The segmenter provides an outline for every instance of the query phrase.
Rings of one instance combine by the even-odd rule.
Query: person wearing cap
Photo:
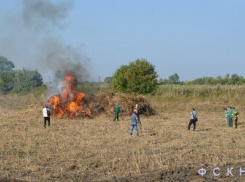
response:
[[[138,125],[137,127],[138,120],[138,116],[135,112],[135,110],[134,110],[132,115],[131,116],[131,122],[130,135],[134,134],[133,133],[134,127],[136,131],[136,135],[139,136]]]
[[[138,123],[140,127],[140,130],[142,128],[142,124],[140,118],[141,110],[139,104],[136,104],[134,110],[134,111],[138,117]]]
[[[46,123],[48,123],[49,128],[50,126],[50,119],[51,111],[48,107],[47,105],[43,108],[42,112],[43,110],[44,124],[45,129],[46,127]]]

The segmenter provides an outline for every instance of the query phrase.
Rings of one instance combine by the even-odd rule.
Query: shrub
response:
[[[38,71],[34,71],[30,70],[24,68],[24,69],[16,71],[15,72],[15,81],[14,86],[12,92],[14,93],[18,93],[25,94],[31,91],[31,89],[35,87],[39,87],[43,85],[42,77]]]
[[[123,65],[118,69],[114,73],[112,82],[113,86],[114,89],[121,92],[134,92],[143,94],[150,93],[154,92],[157,88],[157,74],[155,71],[155,67],[145,59],[137,59],[136,61],[128,63],[130,64],[128,65]]]

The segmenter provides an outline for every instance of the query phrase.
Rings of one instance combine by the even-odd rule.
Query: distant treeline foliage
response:
[[[3,94],[10,93],[25,94],[29,92],[32,88],[39,87],[43,85],[42,77],[40,73],[39,72],[35,70],[35,71],[24,68],[21,70],[14,70],[15,66],[13,62],[7,59],[6,57],[0,56],[0,92]]]
[[[158,83],[159,83],[159,85],[179,84],[180,85],[243,85],[245,84],[245,80],[243,76],[240,76],[236,74],[229,75],[231,74],[226,74],[223,78],[222,76],[212,77],[204,77],[195,79],[191,81],[179,81],[179,77],[177,73],[176,73],[173,75],[169,76],[169,79],[160,79]]]

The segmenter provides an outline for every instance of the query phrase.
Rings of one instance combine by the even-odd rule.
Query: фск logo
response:
[[[222,172],[227,176],[234,176],[235,169],[232,167],[226,168],[226,171],[222,171],[219,167],[215,167],[215,168],[212,169],[214,170],[208,171],[209,173],[210,171],[213,175],[214,176],[218,177],[219,176],[223,173]],[[198,170],[198,174],[202,176],[203,176],[207,175],[207,170],[203,168],[202,168]],[[235,172],[239,172],[238,173],[241,177],[243,173],[245,177],[245,167],[243,170],[241,167],[237,169],[239,170]]]

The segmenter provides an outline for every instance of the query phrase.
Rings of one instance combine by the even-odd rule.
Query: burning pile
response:
[[[90,117],[91,116],[91,112],[89,108],[84,108],[86,107],[84,103],[85,94],[83,93],[77,92],[73,90],[74,85],[78,84],[77,83],[77,79],[70,73],[68,71],[65,75],[65,80],[62,81],[59,87],[59,94],[55,95],[52,95],[48,100],[49,103],[52,110],[52,116],[59,117],[63,117],[63,116],[67,117],[71,119],[75,118],[77,116],[86,116]]]
[[[139,95],[130,94],[116,93],[112,91],[102,91],[95,95],[91,95],[90,97],[85,100],[85,94],[77,91],[73,90],[73,87],[77,84],[77,80],[69,71],[65,75],[65,79],[60,83],[59,88],[59,94],[51,95],[48,100],[50,106],[52,110],[52,116],[57,117],[67,117],[73,119],[76,117],[86,117],[84,116],[91,117],[92,113],[94,117],[103,113],[105,113],[109,115],[113,114],[113,106],[118,104],[121,108],[120,116],[129,116],[132,112],[135,104],[139,104],[144,115],[148,116],[155,115],[156,111],[154,110],[143,96]]]

